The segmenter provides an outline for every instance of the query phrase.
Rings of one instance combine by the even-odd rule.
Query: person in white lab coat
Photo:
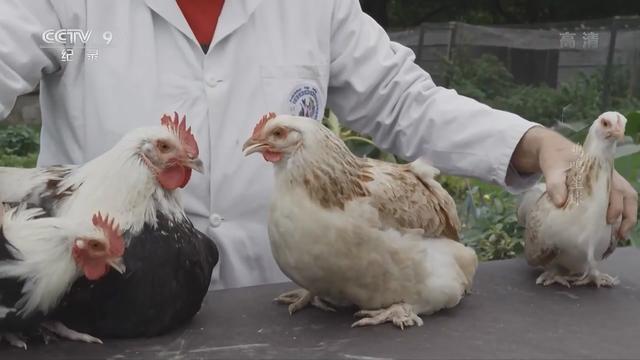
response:
[[[196,226],[215,240],[222,255],[214,280],[215,287],[238,287],[286,280],[272,258],[266,231],[268,201],[272,187],[272,169],[257,158],[243,159],[241,146],[259,117],[267,112],[304,114],[320,120],[327,105],[347,127],[372,136],[377,145],[408,160],[423,156],[445,173],[475,177],[519,191],[533,183],[541,171],[545,176],[557,204],[561,204],[566,196],[564,172],[573,156],[571,143],[560,136],[508,112],[496,110],[434,84],[429,75],[414,63],[414,55],[409,49],[390,41],[385,31],[361,11],[358,0],[226,0],[211,42],[204,52],[175,0],[3,0],[0,4],[0,118],[7,117],[18,95],[31,91],[39,82],[43,124],[38,164],[83,163],[110,148],[128,129],[157,123],[163,113],[186,113],[189,123],[193,126],[207,170],[205,176],[194,176],[184,194],[187,211]],[[627,233],[636,222],[637,195],[629,183],[616,173],[609,218],[625,213],[621,233]],[[55,29],[92,31],[88,44],[67,51],[55,41]]]

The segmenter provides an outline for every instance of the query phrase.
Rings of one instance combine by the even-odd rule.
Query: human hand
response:
[[[546,186],[552,201],[557,207],[563,206],[567,199],[568,193],[566,182],[566,172],[579,155],[579,151],[576,151],[576,145],[556,132],[542,127],[533,127],[525,134],[516,148],[512,157],[512,164],[519,173],[537,173],[542,172],[545,178]],[[621,225],[617,230],[617,238],[626,238],[637,223],[638,195],[630,183],[614,170],[607,214],[607,223],[612,224],[622,217]]]

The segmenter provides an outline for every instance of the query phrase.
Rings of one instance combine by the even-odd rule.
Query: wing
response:
[[[546,184],[542,183],[539,183],[518,197],[517,208],[517,215],[518,223],[522,226],[526,226],[526,218],[542,195],[546,192]]]
[[[452,239],[459,240],[460,223],[457,213],[455,202],[446,191],[434,178],[438,170],[422,162],[400,165],[365,158],[362,168],[362,173],[359,178],[368,191],[371,202],[377,209],[381,221],[383,225],[402,230],[421,230],[425,236],[442,236]]]
[[[560,211],[570,211],[580,204],[581,191],[582,187],[579,187],[574,184],[581,183],[585,178],[585,170],[579,167],[573,167],[567,171],[566,183],[568,190],[567,200],[561,208],[556,208],[547,194],[546,188],[546,184],[538,184],[524,194],[518,204],[517,214],[519,223],[525,226],[524,238],[525,244],[525,256],[529,264],[533,266],[540,266],[544,267],[555,259],[558,253],[558,249],[552,238],[545,236],[541,236],[540,233],[547,217],[552,216]],[[586,179],[587,183],[592,180]]]
[[[528,213],[521,215],[527,219],[524,235],[525,246],[524,247],[524,252],[528,263],[533,266],[545,266],[551,262],[556,258],[558,251],[554,243],[550,241],[546,237],[540,236],[541,229],[544,223],[545,216],[548,216],[549,212],[554,210],[554,207],[544,191],[538,198]],[[518,215],[520,216],[521,212],[519,207]]]
[[[72,172],[75,166],[50,166],[52,167],[26,169],[18,168],[0,167],[0,201],[10,203],[20,203],[25,202],[35,206],[50,210],[53,202],[67,195],[70,189],[61,189],[59,186],[61,181]]]

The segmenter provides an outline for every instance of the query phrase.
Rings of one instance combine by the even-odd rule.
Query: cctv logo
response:
[[[42,33],[42,38],[43,42],[50,44],[56,43],[63,44],[74,44],[78,43],[87,44],[91,36],[92,32],[91,30],[85,31],[78,29],[61,29],[57,30],[47,30]]]

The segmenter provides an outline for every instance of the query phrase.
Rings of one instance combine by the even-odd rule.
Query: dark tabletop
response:
[[[192,322],[185,327],[163,337],[134,340],[105,340],[104,346],[58,341],[48,345],[32,343],[28,351],[12,349],[0,344],[0,359],[136,359],[287,358],[324,359],[328,358],[369,360],[387,358],[419,358],[486,359],[525,358],[532,359],[587,358],[640,359],[640,250],[627,248],[617,250],[610,259],[603,263],[602,269],[620,278],[621,284],[614,289],[578,288],[567,289],[556,285],[546,288],[533,284],[538,271],[529,268],[522,259],[481,263],[472,292],[457,308],[424,317],[424,326],[401,331],[389,324],[372,327],[351,329],[352,312],[327,313],[314,308],[305,309],[290,317],[285,306],[272,303],[272,299],[281,292],[294,288],[293,284],[280,284],[210,292],[201,311]]]

